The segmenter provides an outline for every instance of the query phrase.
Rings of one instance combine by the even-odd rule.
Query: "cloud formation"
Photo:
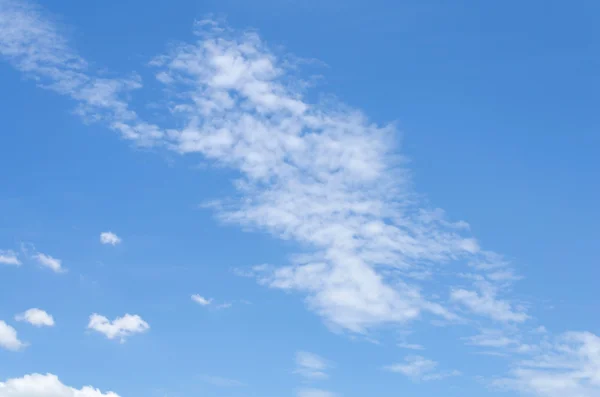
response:
[[[122,241],[120,237],[118,237],[115,233],[108,231],[110,232],[102,232],[100,235],[100,242],[103,244],[113,245],[114,246],[121,243]]]
[[[49,269],[56,273],[62,273],[66,271],[62,266],[62,261],[49,255],[41,253],[36,253],[33,257],[40,265]]]
[[[122,344],[130,336],[148,331],[150,328],[149,324],[146,322],[138,315],[125,314],[124,316],[115,318],[112,322],[106,317],[98,314],[92,314],[89,319],[89,322],[87,328],[103,334],[109,339],[119,338]]]
[[[15,321],[22,321],[38,327],[46,326],[50,327],[55,325],[54,318],[49,314],[45,311],[37,308],[31,308],[26,311],[15,316]]]
[[[9,265],[20,266],[21,262],[15,252],[10,250],[0,250],[0,264]]]
[[[416,381],[427,381],[438,380],[452,376],[456,376],[460,374],[458,371],[437,371],[438,364],[436,361],[430,360],[420,356],[409,356],[405,358],[405,362],[386,366],[384,369],[388,371],[402,374]]]
[[[308,379],[325,379],[329,377],[325,371],[329,368],[329,365],[325,359],[313,353],[302,351],[296,352],[296,368],[294,372]]]
[[[513,389],[525,393],[541,397],[562,397],[566,396],[581,397],[600,397],[600,336],[587,332],[570,332],[561,336],[551,344],[543,344],[540,348],[541,352],[532,358],[518,362],[513,369],[510,377],[495,382],[497,386]]]
[[[0,397],[119,397],[115,392],[103,392],[91,386],[85,386],[79,389],[64,385],[55,374],[42,374],[34,373],[18,378],[12,378],[0,383]]]
[[[198,304],[202,306],[207,306],[211,304],[212,303],[212,299],[209,299],[205,298],[198,294],[195,294],[191,296],[191,299]]]
[[[27,345],[18,339],[16,330],[5,322],[0,319],[0,347],[13,351],[17,351],[21,349]]]

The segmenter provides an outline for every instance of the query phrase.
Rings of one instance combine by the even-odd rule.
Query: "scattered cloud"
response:
[[[15,316],[15,321],[23,321],[35,326],[39,327],[46,326],[50,327],[55,325],[53,317],[45,311],[37,308],[31,308],[24,312]]]
[[[121,243],[122,241],[120,237],[118,237],[115,233],[108,231],[110,232],[102,232],[100,235],[100,242],[103,244],[113,245],[114,246]]]
[[[522,308],[516,308],[509,302],[498,298],[496,289],[490,282],[479,280],[475,283],[480,291],[475,291],[463,289],[455,289],[451,291],[451,298],[453,301],[461,304],[474,313],[479,315],[486,316],[496,321],[503,322],[509,322],[522,323],[530,318]]]
[[[198,294],[195,294],[191,296],[191,299],[198,304],[202,306],[207,306],[211,304],[212,303],[212,299],[209,299],[205,298]]]
[[[201,380],[206,383],[219,387],[241,387],[246,385],[238,380],[233,379],[216,376],[210,375],[202,375]]]
[[[18,378],[12,378],[0,383],[0,396],[3,397],[119,397],[115,392],[102,392],[98,389],[89,386],[85,386],[79,389],[64,385],[55,374],[42,374],[34,373]]]
[[[427,359],[421,356],[410,356],[405,358],[405,362],[384,367],[384,369],[388,371],[402,374],[416,381],[427,381],[438,380],[449,377],[461,375],[458,371],[447,371],[443,372],[437,371],[438,363],[435,361]]]
[[[338,395],[329,391],[318,389],[303,389],[298,392],[297,397],[335,397]]]
[[[511,376],[494,382],[496,386],[513,389],[525,393],[541,397],[562,397],[566,396],[581,397],[595,397],[600,396],[600,336],[587,332],[569,332],[558,338],[553,344],[542,346],[542,352],[531,359],[519,362],[512,370]]]
[[[328,378],[326,371],[329,367],[327,361],[318,355],[308,352],[300,351],[296,353],[296,368],[294,372],[308,379],[324,379]]]
[[[9,265],[20,266],[21,262],[15,252],[11,250],[0,250],[0,264]]]
[[[46,267],[50,269],[56,273],[62,273],[66,271],[62,266],[62,261],[49,255],[41,253],[36,253],[33,257],[41,266]]]
[[[424,346],[420,345],[421,344],[402,343],[398,343],[397,345],[399,348],[411,350],[424,350]]]
[[[19,340],[16,330],[5,322],[0,319],[0,346],[8,350],[14,351],[18,351],[26,346],[26,344]],[[1,392],[0,396],[2,396]]]
[[[130,109],[124,97],[131,91],[142,87],[140,79],[137,75],[122,79],[114,79],[96,76],[86,61],[76,54],[58,28],[50,19],[45,17],[44,11],[39,7],[23,1],[1,0],[0,5],[0,55],[26,76],[37,83],[41,87],[71,98],[76,104],[76,113],[87,122],[102,121],[124,138],[133,141],[137,144],[146,146],[163,137],[163,133],[156,126],[141,121],[135,112]]]
[[[87,328],[98,332],[105,335],[109,339],[119,338],[122,343],[125,342],[126,338],[135,334],[147,332],[150,327],[148,323],[143,320],[139,315],[134,315],[126,314],[122,317],[118,317],[111,322],[107,317],[97,314],[92,314],[89,319],[88,327]]]
[[[335,100],[308,102],[301,87],[307,86],[290,74],[285,57],[277,56],[254,32],[236,32],[213,21],[197,23],[194,42],[177,45],[152,61],[157,80],[171,93],[168,109],[173,118],[171,126],[160,127],[142,120],[126,100],[130,92],[142,87],[140,76],[116,79],[101,77],[81,58],[39,8],[23,2],[0,0],[0,55],[42,87],[73,99],[77,113],[86,121],[100,121],[138,146],[159,146],[180,154],[199,153],[218,165],[238,170],[241,176],[235,183],[240,201],[216,201],[207,206],[215,210],[221,220],[268,232],[275,236],[300,243],[308,251],[284,266],[260,266],[247,273],[270,288],[303,292],[307,306],[333,328],[363,334],[380,325],[404,323],[426,315],[448,320],[459,319],[453,308],[517,327],[530,318],[525,309],[506,296],[506,286],[520,278],[501,255],[482,249],[464,221],[450,221],[442,209],[429,208],[413,188],[409,168],[395,150],[396,126],[373,123],[366,115]],[[502,384],[544,397],[566,396],[597,397],[598,391],[597,335],[572,332],[535,362],[522,361]],[[94,313],[88,326],[112,339],[125,337],[150,329],[139,316],[126,315],[111,322],[107,318]],[[416,355],[386,369],[420,380],[431,380],[454,375],[458,372],[437,372],[438,363]],[[473,287],[451,287],[449,301],[426,289],[445,274],[458,274],[464,267],[475,273]],[[484,334],[467,339],[468,343],[490,347],[529,350],[514,334],[499,340]],[[0,344],[22,347],[13,328],[0,321]],[[55,271],[63,271],[61,260],[38,252],[32,258]],[[308,389],[299,392],[299,397],[329,397],[334,395],[324,390]],[[2,250],[0,263],[18,265],[18,258]],[[206,307],[212,302],[196,294],[191,299]],[[452,271],[438,271],[450,266]]]

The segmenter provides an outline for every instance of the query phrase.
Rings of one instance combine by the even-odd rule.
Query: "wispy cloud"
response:
[[[320,389],[302,389],[297,393],[297,397],[335,397],[338,395],[332,392]]]
[[[20,266],[21,262],[15,252],[11,250],[0,250],[0,264],[9,265]]]
[[[124,138],[132,140],[141,145],[147,145],[162,137],[162,132],[155,126],[141,121],[135,112],[130,109],[124,97],[130,91],[141,87],[140,77],[134,76],[123,79],[115,79],[95,77],[87,62],[72,49],[56,24],[52,23],[41,8],[26,1],[10,0],[1,0],[0,5],[0,55],[6,59],[16,68],[40,86],[71,98],[77,104],[76,112],[87,121],[104,121],[110,128],[119,132]]]
[[[302,351],[296,352],[296,368],[294,372],[306,378],[315,380],[328,378],[326,371],[330,366],[328,362],[320,356],[313,353]]]
[[[180,154],[199,153],[217,164],[239,171],[240,178],[234,182],[241,199],[209,203],[221,220],[269,232],[275,236],[300,243],[306,251],[285,265],[259,266],[247,272],[268,287],[303,292],[308,306],[334,328],[362,334],[382,325],[404,323],[429,314],[445,320],[475,320],[498,326],[522,327],[531,314],[511,299],[509,285],[520,278],[502,255],[482,249],[464,221],[451,221],[442,210],[427,206],[412,186],[410,171],[402,157],[397,155],[395,139],[397,132],[393,124],[376,124],[360,111],[334,100],[308,102],[301,82],[286,69],[285,59],[271,51],[255,32],[238,32],[212,21],[197,23],[194,42],[177,45],[150,63],[169,96],[170,125],[160,127],[144,120],[128,105],[128,93],[143,86],[138,76],[124,78],[102,78],[76,53],[41,9],[18,1],[0,0],[0,55],[42,87],[71,98],[85,121],[101,121],[137,145],[159,145]],[[592,397],[591,377],[564,370],[572,389],[546,383],[538,394],[553,397],[559,393],[551,390],[580,392],[581,397]],[[423,357],[388,367],[396,372],[419,373],[419,379],[435,376],[437,363]],[[100,315],[96,324],[115,339],[122,328]],[[483,336],[467,339],[466,343],[490,346],[491,340]],[[457,285],[456,275],[469,272],[469,285]],[[512,350],[525,345],[505,339],[500,347]],[[429,290],[432,281],[448,287],[447,293]],[[520,383],[517,375],[511,381],[522,390],[533,390],[534,386]],[[518,368],[540,377],[545,372],[522,365]],[[590,334],[583,345],[594,346]],[[577,352],[566,357],[577,362]],[[211,304],[203,297],[197,304]],[[318,389],[304,392],[329,393]]]
[[[207,306],[211,304],[212,303],[212,299],[208,299],[198,294],[195,294],[191,296],[191,299],[198,304],[202,306]]]
[[[420,356],[410,356],[405,358],[405,363],[393,364],[383,368],[388,371],[402,374],[416,381],[427,381],[438,380],[453,376],[457,376],[461,373],[457,371],[437,371],[438,364],[436,361],[430,360]]]
[[[102,232],[100,235],[100,242],[103,244],[112,245],[114,246],[121,243],[122,242],[121,238],[114,233],[109,231],[110,232]]]
[[[8,350],[17,351],[25,347],[27,345],[18,338],[16,330],[5,322],[0,319],[0,347],[4,348]]]
[[[497,386],[514,389],[526,393],[542,397],[562,397],[566,396],[595,397],[600,395],[600,337],[588,332],[569,332],[560,337],[552,344],[541,346],[541,353],[531,359],[521,361],[513,368],[511,377],[502,379],[495,382]]]
[[[49,255],[41,253],[36,253],[33,257],[41,266],[46,267],[56,273],[62,273],[66,271],[62,266],[62,261]]]
[[[237,380],[218,376],[208,375],[203,375],[200,377],[203,382],[219,387],[241,387],[245,384]]]
[[[104,335],[109,339],[119,338],[122,343],[130,336],[148,331],[150,328],[149,324],[138,315],[125,314],[123,317],[118,317],[111,322],[107,317],[97,314],[92,314],[89,319],[88,328]]]
[[[24,312],[16,315],[15,318],[16,321],[22,321],[38,327],[46,326],[51,327],[55,325],[54,317],[45,311],[37,308],[31,308]]]

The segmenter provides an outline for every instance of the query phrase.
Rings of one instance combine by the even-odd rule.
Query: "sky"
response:
[[[441,395],[451,397],[600,397],[599,233],[600,105],[600,4],[592,1],[469,2],[411,1],[220,0],[163,2],[133,0],[88,2],[0,0],[0,397],[425,397]]]

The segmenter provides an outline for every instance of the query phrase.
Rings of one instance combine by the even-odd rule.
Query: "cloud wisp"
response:
[[[394,364],[384,367],[384,369],[390,372],[398,373],[406,376],[416,381],[427,381],[440,380],[448,377],[461,375],[459,371],[439,371],[437,362],[421,356],[408,356],[403,363]]]
[[[302,351],[296,352],[296,370],[293,372],[309,380],[319,380],[326,379],[329,377],[326,371],[330,368],[330,364],[325,359],[318,355],[313,353]]]
[[[0,264],[7,265],[19,266],[22,264],[18,257],[17,253],[11,250],[0,250]]]

